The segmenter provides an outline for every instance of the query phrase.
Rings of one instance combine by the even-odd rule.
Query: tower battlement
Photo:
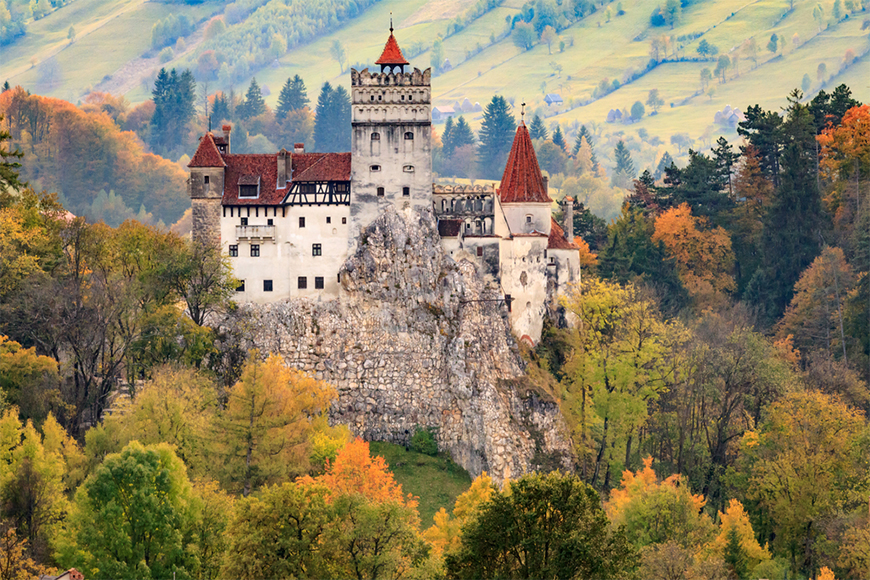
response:
[[[367,68],[360,71],[351,68],[351,85],[354,87],[375,87],[408,86],[431,87],[431,68],[427,68],[424,72],[417,68],[410,72],[371,72]]]

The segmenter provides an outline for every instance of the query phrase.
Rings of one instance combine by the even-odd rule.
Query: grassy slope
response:
[[[433,516],[442,507],[452,512],[456,497],[468,489],[471,483],[471,479],[467,472],[444,456],[432,457],[406,450],[401,446],[379,442],[372,442],[370,446],[372,454],[380,455],[386,460],[397,481],[402,485],[404,491],[419,497],[419,508],[422,529],[430,527],[433,522]]]
[[[0,78],[47,95],[63,98],[75,102],[104,77],[113,73],[126,63],[150,49],[151,29],[155,22],[171,13],[188,15],[195,21],[202,19],[215,10],[216,4],[209,2],[193,6],[140,0],[77,0],[28,25],[28,34],[20,41],[2,48],[2,64]],[[44,90],[37,84],[39,67],[31,68],[30,61],[33,56],[42,62],[55,55],[60,65],[64,82],[62,86],[52,91]],[[70,44],[66,36],[70,25],[76,28],[76,41]]]

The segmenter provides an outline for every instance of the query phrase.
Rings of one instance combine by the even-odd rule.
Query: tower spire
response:
[[[392,10],[390,13],[390,30],[391,36],[393,33],[393,23]]]
[[[521,121],[524,126],[524,116],[525,112],[524,109],[526,104],[527,103],[523,102],[521,104]]]

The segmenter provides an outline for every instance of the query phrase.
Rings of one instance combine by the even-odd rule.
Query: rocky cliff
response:
[[[242,305],[240,313],[255,330],[251,346],[281,354],[289,363],[337,386],[339,397],[331,411],[332,421],[346,424],[363,439],[406,443],[417,427],[432,428],[441,447],[474,476],[486,469],[497,481],[533,470],[572,469],[572,455],[566,428],[555,402],[532,388],[524,378],[523,363],[509,329],[506,308],[493,288],[484,288],[473,263],[454,260],[444,254],[432,213],[409,210],[400,214],[391,208],[363,232],[355,254],[349,258],[341,272],[342,294],[339,300],[319,301],[300,299],[266,305]]]

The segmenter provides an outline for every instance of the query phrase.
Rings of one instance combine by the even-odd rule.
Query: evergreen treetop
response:
[[[495,95],[485,109],[483,122],[479,132],[480,144],[478,151],[479,162],[484,172],[484,177],[498,180],[500,171],[504,168],[507,157],[512,145],[514,133],[516,129],[516,120],[510,112],[510,106],[503,96]]]
[[[266,107],[261,90],[255,78],[253,78],[246,93],[245,99],[239,115],[242,119],[247,119],[258,116],[266,112]]]
[[[539,115],[535,115],[533,118],[529,128],[530,134],[531,139],[549,139],[549,132]]]
[[[561,128],[561,126],[557,125],[553,133],[552,142],[556,145],[563,151],[565,151],[567,146]]]
[[[276,116],[279,120],[283,120],[290,111],[301,109],[309,104],[309,100],[307,96],[307,91],[303,79],[297,74],[292,79],[288,77],[279,95],[278,104],[276,111]]]

